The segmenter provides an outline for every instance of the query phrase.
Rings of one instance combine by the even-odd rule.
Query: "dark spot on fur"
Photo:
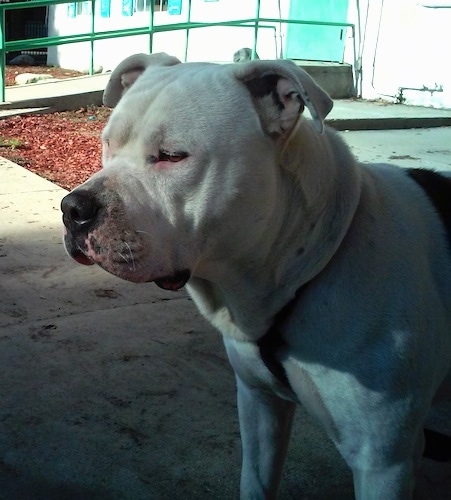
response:
[[[305,249],[304,247],[300,247],[297,251],[297,253],[296,251],[297,255],[302,255],[304,253]]]
[[[261,358],[271,373],[285,386],[290,387],[286,372],[283,366],[277,358],[277,353],[286,345],[278,329],[276,324],[274,324],[263,337],[258,340],[257,344],[259,348]]]
[[[446,177],[443,175],[434,171],[425,169],[407,169],[408,175],[422,187],[430,199],[441,218],[448,234],[448,241],[451,250],[451,178]]]
[[[441,462],[446,462],[451,461],[451,437],[428,429],[424,429],[425,443],[425,450],[424,448],[423,456],[430,459]]]
[[[262,98],[267,95],[271,95],[275,104],[280,110],[284,110],[284,106],[276,90],[276,86],[280,76],[275,74],[271,74],[262,77],[250,79],[245,82],[251,94],[254,98],[258,99]]]
[[[268,330],[257,342],[259,348],[260,356],[262,360],[268,369],[282,384],[291,389],[290,384],[285,369],[277,356],[280,351],[286,347],[286,343],[282,336],[279,328],[290,315],[298,299],[308,285],[307,282],[297,290],[294,297],[275,315],[272,325]]]

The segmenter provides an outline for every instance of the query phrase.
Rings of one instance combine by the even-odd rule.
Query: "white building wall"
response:
[[[451,68],[448,62],[451,45],[451,0],[360,0],[351,2],[349,16],[351,22],[355,23],[358,31],[359,24],[361,34],[359,46],[362,68],[361,90],[363,98],[386,98],[396,100],[403,98],[406,104],[411,104],[446,108],[451,108]],[[422,89],[425,87],[432,90],[437,88],[444,91],[405,90],[407,88]],[[351,63],[351,51],[348,43],[347,61]],[[427,6],[446,7],[450,8],[427,8]]]
[[[235,51],[243,47],[253,47],[254,29],[238,27],[216,27],[190,30],[187,61],[204,61],[231,62]],[[209,22],[256,18],[256,0],[232,0],[212,2],[201,0],[192,0],[191,21]],[[111,70],[124,58],[136,52],[149,52],[149,36],[138,36],[112,39],[96,42],[94,50],[94,66],[102,66],[104,70]],[[90,43],[79,43],[49,47],[48,64],[79,70],[88,70],[90,61]],[[91,15],[78,15],[74,18],[67,17],[68,9],[67,3],[49,8],[49,35],[62,35],[91,32]],[[96,11],[95,30],[98,32],[110,30],[149,26],[149,12],[136,13],[128,17],[122,15],[122,0],[111,0],[110,18],[103,18]],[[155,34],[153,38],[153,52],[164,51],[185,60],[186,31],[174,31]],[[275,29],[261,28],[258,35],[257,52],[261,58],[277,58],[277,45],[281,38],[275,38]],[[181,15],[170,15],[166,12],[155,12],[155,26],[188,21],[188,1],[184,0]],[[260,17],[277,18],[279,15],[277,2],[262,1]],[[282,15],[287,16],[289,0],[281,0]]]
[[[451,108],[451,68],[448,62],[451,45],[451,0],[350,0],[349,21],[356,25],[357,51],[362,70],[359,86],[363,98],[384,98],[396,100],[402,97],[409,104]],[[242,47],[252,47],[254,38],[254,28],[221,28],[191,29],[187,61],[205,61],[230,62],[235,51]],[[216,1],[192,0],[191,20],[212,22],[256,17],[256,0],[220,0]],[[104,71],[113,69],[124,57],[137,52],[149,52],[149,36],[118,38],[95,43],[94,64],[103,67]],[[64,45],[49,48],[48,64],[87,71],[90,61],[89,43]],[[49,35],[90,32],[90,15],[77,15],[74,19],[67,16],[67,3],[50,8],[49,23]],[[149,13],[137,13],[129,17],[122,16],[122,0],[111,0],[111,14],[108,19],[96,15],[95,26],[96,31],[145,26],[149,25]],[[153,52],[165,51],[184,60],[186,36],[184,30],[155,34],[153,41]],[[258,37],[257,52],[261,58],[276,58],[280,52],[280,44],[284,39],[285,27],[280,31],[276,22],[276,32],[271,29],[260,29]],[[160,25],[187,21],[188,0],[184,0],[182,14],[175,16],[162,12],[155,12],[155,24]],[[277,0],[262,0],[260,17],[279,17]],[[354,57],[352,39],[348,34],[345,61],[354,65]],[[289,0],[281,0],[281,18],[288,17]],[[449,7],[445,8],[427,8],[426,5]],[[411,90],[407,88],[421,89],[426,88],[433,91]]]

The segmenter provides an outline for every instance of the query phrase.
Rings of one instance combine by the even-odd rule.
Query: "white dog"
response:
[[[130,56],[116,68],[104,93],[104,103],[115,109],[103,133],[103,170],[65,197],[62,203],[66,248],[76,261],[85,264],[96,263],[118,277],[135,282],[153,282],[171,291],[186,285],[202,314],[221,331],[230,361],[236,374],[243,453],[241,496],[250,500],[276,497],[296,403],[301,403],[319,420],[353,472],[356,498],[364,500],[408,499],[412,495],[415,469],[424,448],[423,425],[434,397],[449,376],[451,355],[451,179],[423,170],[406,170],[387,165],[359,165],[341,139],[322,124],[333,104],[327,94],[302,70],[290,61],[253,61],[237,65],[180,62],[167,54],[141,55]],[[305,106],[313,119],[303,117]]]

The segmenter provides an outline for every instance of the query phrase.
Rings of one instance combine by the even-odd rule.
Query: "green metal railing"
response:
[[[31,0],[14,3],[0,3],[0,101],[5,102],[5,77],[6,53],[12,51],[31,50],[39,48],[75,43],[90,42],[90,60],[89,71],[92,75],[94,71],[94,42],[100,40],[141,35],[149,35],[149,50],[151,54],[153,47],[153,37],[156,33],[185,30],[186,34],[185,51],[185,62],[187,58],[190,30],[209,27],[235,27],[254,28],[254,43],[252,49],[254,59],[256,52],[258,29],[276,29],[274,25],[268,23],[306,25],[339,27],[351,29],[354,51],[354,63],[356,59],[355,30],[354,24],[319,21],[312,21],[271,18],[260,18],[260,4],[261,0],[257,0],[256,13],[256,18],[216,22],[191,22],[191,0],[188,0],[188,22],[159,25],[154,25],[154,11],[153,2],[150,2],[149,17],[149,25],[143,27],[96,32],[95,25],[95,12],[96,0],[88,0],[91,5],[91,16],[90,31],[86,33],[32,38],[33,39],[5,41],[5,11],[9,10],[51,6],[53,5],[87,1],[85,0]]]

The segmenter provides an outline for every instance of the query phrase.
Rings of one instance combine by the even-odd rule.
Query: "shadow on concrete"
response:
[[[98,268],[78,266],[66,256],[61,241],[60,223],[56,220],[47,227],[34,227],[32,223],[4,233],[0,238],[0,378],[0,499],[30,499],[230,499],[238,497],[240,450],[234,379],[219,336],[199,315],[193,304],[183,291],[175,294],[162,291],[152,284],[136,285],[118,280]],[[353,497],[351,474],[324,434],[300,408],[298,412],[280,495],[281,499],[304,498],[322,500],[330,498],[345,500]],[[451,466],[434,464],[425,460],[420,477],[418,498],[430,499],[441,498],[451,487]]]

